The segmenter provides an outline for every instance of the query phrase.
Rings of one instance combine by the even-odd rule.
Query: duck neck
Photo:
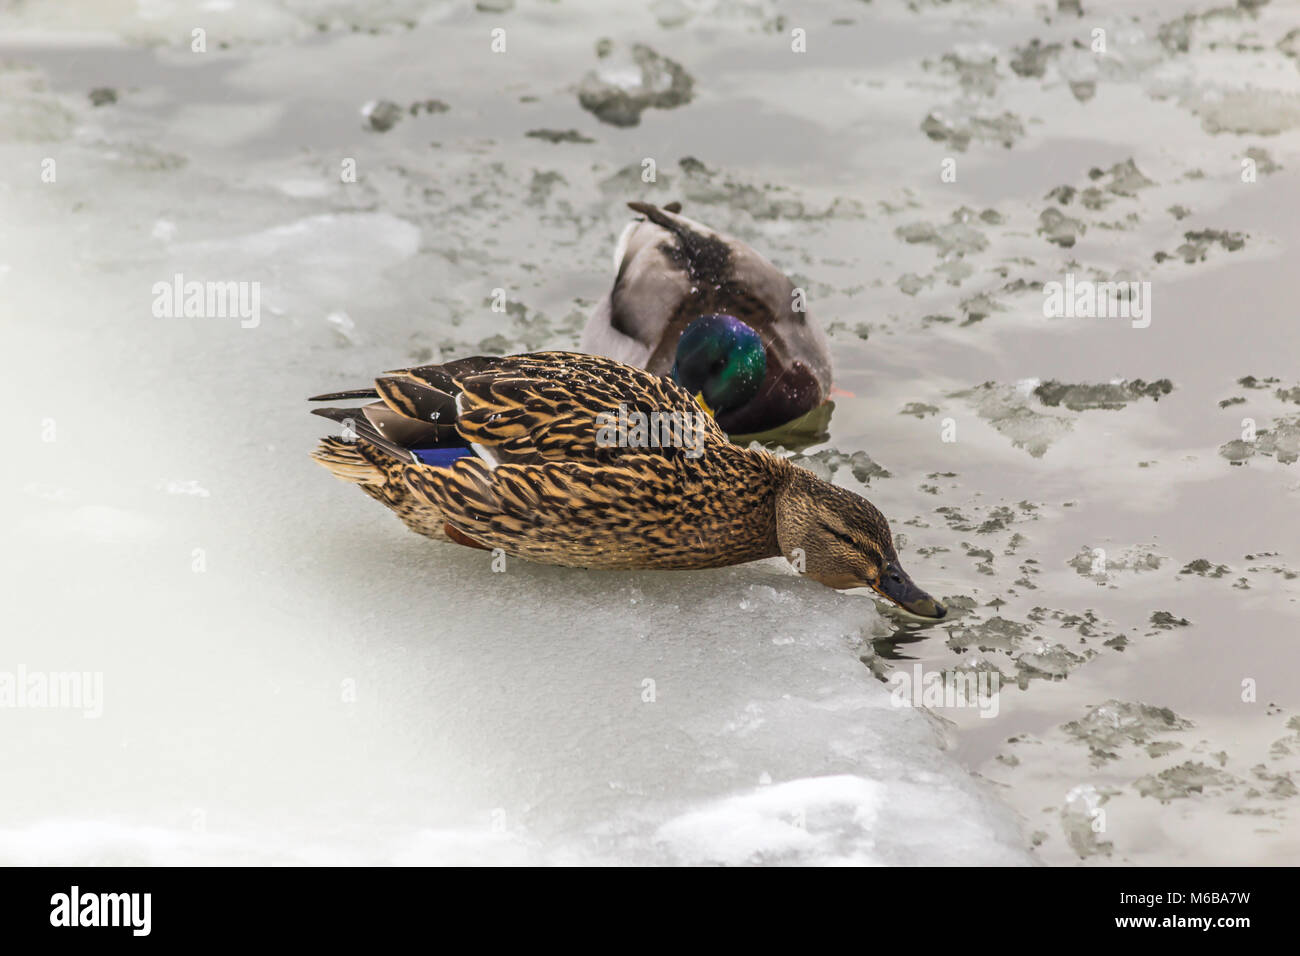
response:
[[[776,490],[773,502],[773,539],[777,554],[797,563],[798,556],[794,553],[800,543],[808,539],[809,510],[808,502],[816,497],[816,486],[821,483],[820,479],[810,471],[793,464],[784,459],[776,459]]]
[[[767,452],[753,451],[730,444],[724,444],[710,452],[711,460],[719,469],[705,481],[712,486],[726,485],[728,492],[719,510],[716,506],[702,514],[699,531],[704,537],[703,545],[711,556],[706,566],[722,566],[781,556],[777,530],[778,501],[792,485],[802,483],[798,472],[808,473]]]

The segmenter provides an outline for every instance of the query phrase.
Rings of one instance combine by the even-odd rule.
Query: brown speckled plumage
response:
[[[312,457],[393,510],[413,531],[436,538],[501,550],[510,555],[555,565],[615,569],[682,569],[718,567],[784,554],[833,587],[880,586],[880,577],[897,564],[887,522],[870,503],[768,453],[732,445],[715,422],[674,382],[607,358],[566,352],[544,352],[498,358],[480,357],[386,373],[373,387],[325,395],[318,399],[375,399],[364,407],[317,409],[318,414],[344,423],[348,438],[324,438]],[[682,447],[605,447],[597,443],[599,415],[617,414],[621,405],[634,412],[699,416],[702,440],[695,458]],[[469,444],[477,451],[444,468],[420,462],[409,448]]]

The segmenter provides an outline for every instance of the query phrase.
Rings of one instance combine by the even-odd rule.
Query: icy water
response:
[[[263,3],[28,4],[0,11],[0,300],[11,433],[4,485],[6,619],[0,678],[78,672],[103,695],[73,708],[0,698],[0,859],[9,862],[426,862],[1287,863],[1298,859],[1300,337],[1294,333],[1294,251],[1300,243],[1300,4],[1114,3],[895,3],[597,2]],[[483,554],[424,541],[305,457],[324,426],[302,400],[410,362],[574,345],[585,316],[610,282],[613,243],[636,199],[683,202],[685,213],[749,241],[793,275],[833,339],[839,388],[828,443],[798,453],[808,467],[870,497],[891,519],[909,573],[954,609],[943,625],[919,629],[878,613],[868,596],[825,591],[776,562],[700,574],[590,574],[511,563],[498,575]],[[1044,285],[1068,279],[1149,281],[1144,321],[1048,315]],[[187,280],[259,283],[259,320],[155,315],[155,283]],[[919,672],[997,674],[995,707],[894,706]]]

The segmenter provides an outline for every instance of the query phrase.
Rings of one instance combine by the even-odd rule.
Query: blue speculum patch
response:
[[[449,468],[460,458],[472,456],[473,452],[469,447],[459,446],[435,446],[426,448],[412,448],[411,450],[418,460],[427,465],[443,468]]]

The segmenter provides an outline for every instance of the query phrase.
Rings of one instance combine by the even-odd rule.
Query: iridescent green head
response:
[[[679,339],[672,373],[673,379],[702,401],[714,415],[742,407],[758,394],[766,373],[766,353],[761,338],[755,330],[735,317],[723,314],[711,314],[699,317],[686,328]]]

